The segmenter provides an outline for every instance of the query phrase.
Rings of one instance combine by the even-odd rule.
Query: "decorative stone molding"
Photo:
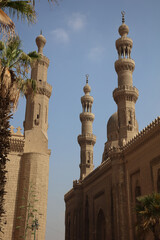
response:
[[[13,152],[17,152],[22,153],[24,149],[24,142],[25,142],[23,134],[21,132],[22,129],[19,127],[16,128],[17,130],[15,133],[14,129],[16,129],[12,126],[10,126],[11,136],[10,141],[9,139],[10,145],[10,151]]]
[[[85,95],[81,97],[81,102],[82,104],[87,101],[88,102],[92,103],[93,105],[93,100],[94,100],[92,96],[88,95]]]
[[[22,130],[20,126],[16,128],[17,130],[15,133],[14,129],[16,129],[12,126],[10,126],[11,137],[12,136],[23,136],[22,132],[21,134],[21,130]]]
[[[121,100],[124,100],[136,102],[138,98],[139,94],[138,89],[136,87],[128,86],[121,86],[117,88],[113,91],[113,97],[116,103],[117,103]]]
[[[122,148],[118,147],[110,147],[108,153],[108,157],[112,160],[120,158],[122,155]]]
[[[123,47],[124,46],[132,48],[133,44],[133,40],[132,39],[127,37],[122,37],[124,38],[120,38],[116,40],[116,47],[118,51],[119,47]]]
[[[126,58],[124,58],[117,60],[115,63],[115,69],[118,74],[120,71],[129,70],[132,72],[133,72],[135,67],[135,63],[134,60]]]
[[[25,143],[24,139],[22,139],[10,138],[10,151],[13,152],[17,152],[22,153],[24,149],[24,141]]]
[[[89,121],[93,122],[93,121],[95,117],[93,113],[85,112],[84,112],[80,114],[80,118],[81,122],[85,121]]]
[[[124,85],[120,86],[114,90],[125,90],[137,92],[138,95],[139,93],[138,89],[134,86],[127,85]]]
[[[52,86],[46,82],[42,82],[40,80],[37,84],[37,93],[40,94],[47,96],[49,98],[50,98],[52,91]]]
[[[146,137],[150,136],[151,133],[156,132],[157,134],[157,128],[158,128],[160,132],[160,117],[158,117],[153,121],[152,122],[152,123],[147,126],[142,130],[133,138],[128,142],[126,144],[123,148],[123,151],[129,150],[131,148],[136,144],[139,144],[139,141],[143,141],[141,140],[144,139]]]
[[[49,59],[45,56],[44,55],[34,63],[32,65],[32,69],[38,65],[36,64],[39,64],[47,67],[48,69],[49,63]]]
[[[92,134],[82,134],[84,135],[79,135],[78,138],[78,142],[80,145],[84,145],[82,144],[86,145],[84,144],[94,145],[96,141],[96,136]]]

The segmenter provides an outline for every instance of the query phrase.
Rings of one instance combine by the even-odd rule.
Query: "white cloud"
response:
[[[75,31],[79,31],[83,29],[86,23],[86,19],[85,15],[78,13],[73,13],[70,17],[68,21],[68,25],[71,29]]]
[[[54,30],[51,32],[51,33],[54,39],[58,42],[64,43],[68,43],[69,41],[69,36],[67,32],[62,28],[58,28]]]
[[[97,61],[101,60],[103,58],[105,50],[106,49],[100,46],[96,46],[98,47],[91,48],[88,54],[88,57],[90,60]]]

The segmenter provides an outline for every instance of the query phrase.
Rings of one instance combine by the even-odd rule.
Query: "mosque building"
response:
[[[84,87],[84,96],[81,97],[82,109],[80,116],[80,120],[82,124],[81,133],[78,137],[78,142],[80,146],[80,179],[73,181],[73,188],[68,192],[64,196],[66,208],[65,215],[65,240],[137,240],[135,227],[136,221],[135,206],[137,197],[155,192],[160,192],[160,117],[158,117],[150,124],[141,131],[138,130],[138,123],[136,119],[136,112],[135,105],[139,95],[137,88],[133,84],[132,74],[135,67],[135,63],[131,56],[133,41],[128,36],[129,28],[125,23],[124,14],[122,14],[122,24],[119,28],[120,38],[116,40],[116,47],[119,59],[115,61],[115,69],[118,76],[118,85],[113,92],[113,98],[117,106],[117,112],[110,117],[107,124],[107,140],[105,144],[101,163],[95,170],[93,166],[93,149],[96,142],[96,137],[93,133],[92,126],[95,115],[92,112],[93,97],[90,96],[91,88],[88,83],[88,75],[86,78],[86,84]],[[153,240],[152,236],[148,234],[147,240]]]
[[[86,84],[83,89],[85,95],[81,97],[82,111],[80,118],[82,127],[81,133],[78,137],[78,142],[80,146],[80,179],[73,181],[73,188],[64,197],[66,206],[65,217],[65,240],[136,240],[136,234],[135,228],[136,216],[134,209],[137,197],[155,192],[160,192],[160,117],[157,117],[154,121],[139,132],[135,106],[139,94],[137,89],[133,84],[132,74],[135,67],[135,63],[131,56],[133,41],[128,36],[129,28],[125,23],[124,14],[122,14],[122,24],[119,28],[120,37],[116,42],[116,47],[118,55],[118,59],[115,63],[115,69],[118,76],[118,85],[113,92],[113,98],[117,106],[117,112],[110,117],[107,124],[107,140],[104,146],[104,150],[101,164],[94,170],[93,151],[96,140],[92,127],[95,116],[92,112],[93,98],[90,94],[91,90],[88,81],[88,75],[86,75]],[[34,214],[37,229],[35,238],[39,240],[45,240],[46,217],[47,207],[49,164],[50,151],[48,148],[48,138],[47,134],[48,124],[48,111],[49,100],[52,92],[52,88],[47,82],[47,72],[49,64],[49,59],[43,55],[43,48],[47,39],[41,33],[36,39],[38,50],[42,57],[33,64],[31,74],[31,78],[36,80],[37,84],[37,92],[34,98],[28,90],[26,97],[26,109],[24,125],[24,136],[21,132],[19,126],[16,131],[11,126],[10,150],[9,157],[10,161],[7,164],[7,177],[5,202],[6,216],[4,228],[4,233],[1,237],[6,240],[17,240],[25,234],[27,224],[31,224],[31,220],[27,223],[28,215],[28,207],[30,203],[36,211]],[[32,239],[31,235],[31,231],[27,231],[27,239]],[[146,240],[153,240],[150,234]],[[34,194],[34,192],[38,201],[34,202]]]

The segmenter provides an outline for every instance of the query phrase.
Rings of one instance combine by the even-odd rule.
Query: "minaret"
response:
[[[80,121],[82,122],[82,126],[81,135],[78,136],[78,142],[81,148],[81,152],[80,175],[80,180],[82,180],[91,172],[92,172],[94,167],[93,162],[93,149],[94,145],[96,142],[96,137],[97,136],[93,135],[92,126],[94,119],[95,116],[94,115],[92,112],[93,97],[89,94],[91,90],[91,88],[88,84],[88,75],[86,75],[86,84],[83,89],[83,90],[85,94],[82,98],[81,96],[81,102],[83,111],[80,115]]]
[[[36,234],[36,239],[43,240],[45,239],[46,215],[47,211],[48,185],[49,169],[49,163],[50,151],[48,148],[48,139],[47,135],[48,123],[48,111],[49,99],[51,95],[52,89],[51,85],[47,84],[47,72],[49,64],[49,59],[43,55],[43,48],[46,42],[45,38],[41,33],[36,39],[36,43],[38,47],[38,52],[42,57],[34,63],[32,67],[31,76],[36,82],[36,94],[33,96],[30,91],[27,92],[26,97],[26,111],[24,125],[24,133],[25,139],[24,152],[21,160],[20,167],[19,186],[17,196],[17,203],[16,208],[17,210],[15,219],[17,219],[13,235],[14,235],[13,239],[19,239],[20,236],[24,236],[27,218],[27,207],[22,209],[20,206],[27,206],[32,200],[32,204],[37,211],[35,215],[36,219],[38,220],[39,228]],[[33,199],[29,199],[31,194],[31,186],[35,187],[34,188],[34,193],[38,201],[34,202]],[[27,232],[27,239],[31,239],[31,232],[29,229]],[[23,222],[17,217],[22,216],[24,220]],[[32,226],[32,220],[30,219],[29,225]],[[22,227],[16,230],[16,226],[20,226]],[[24,188],[26,190],[24,193]]]
[[[43,55],[43,49],[46,43],[46,41],[45,37],[41,34],[36,38],[36,43],[38,48],[38,52],[41,56],[41,58],[33,64],[32,69],[31,75],[31,79],[32,79],[36,80],[37,92],[33,100],[33,96],[29,92],[26,96],[27,102],[26,109],[26,113],[25,117],[24,128],[25,132],[34,128],[38,129],[43,132],[47,139],[48,119],[48,106],[50,95],[51,97],[52,88],[47,82],[47,72],[49,64],[49,59]]]
[[[129,32],[129,29],[125,22],[124,16],[125,12],[122,12],[122,24],[119,28],[119,33],[121,37],[116,41],[116,47],[118,54],[118,59],[115,63],[115,69],[117,73],[118,77],[118,88],[116,88],[113,92],[113,97],[117,105],[118,109],[118,114],[119,136],[119,141],[120,145],[122,145],[129,140],[134,137],[134,136],[138,131],[138,126],[135,115],[135,104],[138,98],[138,91],[133,85],[132,74],[134,70],[135,66],[135,62],[131,58],[131,52],[133,43],[132,39],[128,38],[127,36]]]

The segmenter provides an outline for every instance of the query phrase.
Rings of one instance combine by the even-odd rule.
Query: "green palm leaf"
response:
[[[144,233],[149,231],[153,232],[155,239],[160,239],[156,237],[160,234],[160,194],[158,193],[153,193],[153,194],[140,197],[137,198],[136,210],[137,218],[137,228],[139,232],[144,232]]]
[[[28,78],[28,74],[30,71],[31,65],[34,61],[38,60],[41,56],[35,51],[28,54],[25,53],[21,48],[21,42],[18,36],[14,36],[16,37],[11,38],[6,42],[5,43],[1,41],[0,42],[0,50],[1,70],[2,68],[1,77],[1,85],[0,83],[1,88],[4,88],[3,93],[4,97],[9,91],[10,93],[10,100],[12,104],[11,104],[13,109],[16,108],[18,102],[19,96],[20,93],[25,94],[28,90],[33,92],[33,94],[36,90],[36,82],[33,80]]]

